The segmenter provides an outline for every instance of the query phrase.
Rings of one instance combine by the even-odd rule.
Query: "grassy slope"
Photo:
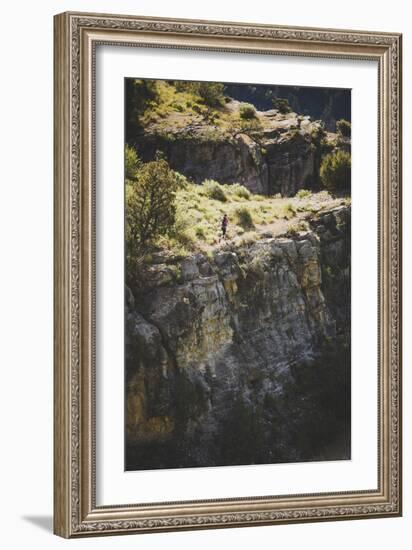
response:
[[[174,132],[185,129],[193,124],[203,126],[201,134],[206,139],[227,139],[228,134],[236,133],[241,128],[247,128],[253,130],[260,130],[270,125],[269,121],[258,112],[247,121],[240,116],[240,110],[241,103],[226,97],[227,101],[222,100],[220,105],[208,106],[199,95],[191,92],[177,90],[175,86],[165,81],[160,80],[155,83],[156,96],[154,100],[149,102],[145,110],[139,117],[139,124],[149,131],[155,131],[158,135],[170,136]],[[282,115],[278,115],[282,118],[288,118]]]
[[[170,236],[161,238],[157,244],[162,248],[168,248],[178,253],[184,254],[199,250],[207,251],[223,245],[220,232],[220,225],[224,212],[229,216],[229,222],[227,240],[237,245],[253,242],[263,237],[275,236],[304,230],[308,227],[305,220],[320,212],[342,204],[350,204],[350,198],[334,198],[325,191],[313,194],[307,191],[302,191],[294,198],[270,197],[250,193],[241,185],[221,185],[214,182],[204,185],[188,184],[176,194],[177,218],[176,229]],[[252,220],[252,225],[247,225],[248,218]],[[221,200],[210,197],[220,195]],[[251,216],[243,214],[246,209]]]

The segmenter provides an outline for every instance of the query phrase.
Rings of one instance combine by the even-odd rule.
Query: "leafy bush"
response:
[[[338,133],[343,137],[351,137],[351,123],[344,119],[341,119],[336,122],[336,128]]]
[[[241,207],[237,209],[236,209],[235,213],[236,215],[238,224],[245,230],[250,230],[254,228],[254,225],[252,216],[248,208],[246,207]]]
[[[197,82],[197,92],[207,105],[212,106],[219,106],[223,104],[224,100],[224,84],[219,83],[207,82]]]
[[[206,236],[205,232],[204,227],[200,226],[197,226],[195,230],[195,236],[202,240],[205,240]]]
[[[290,107],[288,99],[284,98],[273,98],[272,100],[274,108],[278,110],[281,114],[286,114],[292,111],[291,107]]]
[[[127,181],[126,190],[126,245],[128,261],[133,263],[139,256],[147,250],[149,244],[153,242],[156,238],[169,232],[175,223],[176,210],[175,201],[175,193],[179,186],[179,180],[164,159],[149,162],[143,165],[137,173],[135,181]]]
[[[249,103],[242,103],[240,106],[239,110],[239,114],[242,119],[252,119],[256,117],[256,111],[255,106]]]
[[[210,106],[221,106],[224,102],[224,84],[212,82],[196,82],[174,81],[174,85],[177,91],[194,94],[200,97],[204,103]]]
[[[213,180],[208,179],[203,182],[203,186],[205,190],[206,194],[209,198],[223,202],[227,202],[227,197],[223,188],[219,183]]]
[[[321,141],[321,149],[320,147],[321,155],[322,157],[330,153],[337,147],[338,143],[338,139],[329,139],[323,138]]]
[[[208,121],[213,124],[218,124],[220,119],[220,117],[219,113],[215,112],[211,112],[213,113],[208,113],[206,118],[207,118]]]
[[[248,200],[251,198],[251,194],[249,190],[245,187],[243,185],[237,184],[232,184],[230,187],[230,191],[235,195],[241,198]]]
[[[301,199],[312,196],[311,195],[311,191],[306,189],[301,189],[296,193],[296,197],[300,198]]]
[[[192,108],[193,108],[193,111],[200,114],[205,111],[205,107],[203,105],[195,104],[194,104]]]
[[[126,179],[133,180],[136,178],[138,171],[142,164],[138,156],[136,150],[132,147],[126,144],[125,151],[125,175]]]
[[[177,185],[178,189],[183,189],[188,187],[189,183],[188,179],[182,174],[176,171],[174,171],[175,176],[177,181]]]
[[[322,161],[320,169],[320,175],[322,183],[326,189],[333,192],[340,191],[346,191],[350,189],[351,179],[351,154],[345,151],[339,150],[325,156]]]

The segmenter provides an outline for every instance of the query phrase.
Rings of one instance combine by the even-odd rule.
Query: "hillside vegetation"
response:
[[[305,220],[326,209],[343,203],[348,204],[350,199],[335,199],[326,191],[316,193],[300,192],[295,198],[269,197],[248,193],[247,189],[240,185],[222,185],[209,180],[202,186],[191,184],[177,191],[176,197],[177,211],[177,231],[168,240],[158,241],[175,248],[181,246],[187,250],[196,248],[205,249],[223,245],[220,233],[220,223],[225,212],[229,218],[229,225],[227,239],[235,244],[249,243],[262,238],[307,230]],[[224,199],[217,198],[217,188]]]
[[[135,132],[140,128],[156,130],[157,134],[171,138],[176,131],[186,128],[193,123],[199,122],[206,123],[209,131],[203,135],[204,139],[218,139],[242,131],[262,129],[265,125],[264,121],[259,117],[255,108],[247,103],[237,102],[224,95],[224,85],[216,83],[211,83],[152,81],[134,80],[129,85],[129,94],[137,108],[131,111],[129,122]]]
[[[229,242],[238,245],[273,236],[298,233],[307,229],[307,220],[325,209],[350,203],[350,122],[338,120],[335,133],[325,132],[322,123],[291,111],[287,98],[271,97],[273,110],[259,111],[251,102],[235,100],[227,95],[227,87],[220,83],[128,79],[126,86],[127,118],[127,143],[125,151],[126,195],[126,233],[128,262],[134,263],[155,250],[168,250],[174,254],[187,255],[197,251],[208,251]],[[221,233],[221,220],[225,213],[229,219],[228,232],[224,240]]]
[[[136,260],[136,255],[144,256],[154,250],[165,249],[180,255],[187,255],[197,250],[207,251],[230,242],[236,245],[249,244],[259,239],[286,234],[293,234],[308,229],[306,220],[327,209],[350,202],[350,198],[334,197],[326,190],[315,193],[302,189],[292,198],[277,196],[269,197],[252,193],[245,187],[239,184],[221,184],[213,180],[205,180],[201,185],[192,183],[181,174],[170,169],[163,158],[147,163],[141,163],[132,149],[126,149],[126,173],[129,177],[126,181],[126,233],[128,254]],[[230,219],[226,240],[221,237],[221,221],[224,214]]]

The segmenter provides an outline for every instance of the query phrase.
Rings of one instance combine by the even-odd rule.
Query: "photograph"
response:
[[[124,322],[125,355],[124,376],[124,466],[126,471],[351,460],[351,89],[227,82],[148,79],[136,77],[124,78],[124,183],[124,203],[125,265]]]
[[[385,30],[355,30],[342,20],[342,29],[295,23],[255,22],[154,16],[74,12],[67,11],[54,16],[54,323],[53,532],[64,538],[262,526],[391,517],[402,515],[402,245],[402,134],[402,33]]]

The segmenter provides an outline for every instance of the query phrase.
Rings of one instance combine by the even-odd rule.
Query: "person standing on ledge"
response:
[[[222,238],[225,239],[226,239],[227,230],[228,222],[228,217],[226,213],[225,213],[222,219],[221,224]]]

